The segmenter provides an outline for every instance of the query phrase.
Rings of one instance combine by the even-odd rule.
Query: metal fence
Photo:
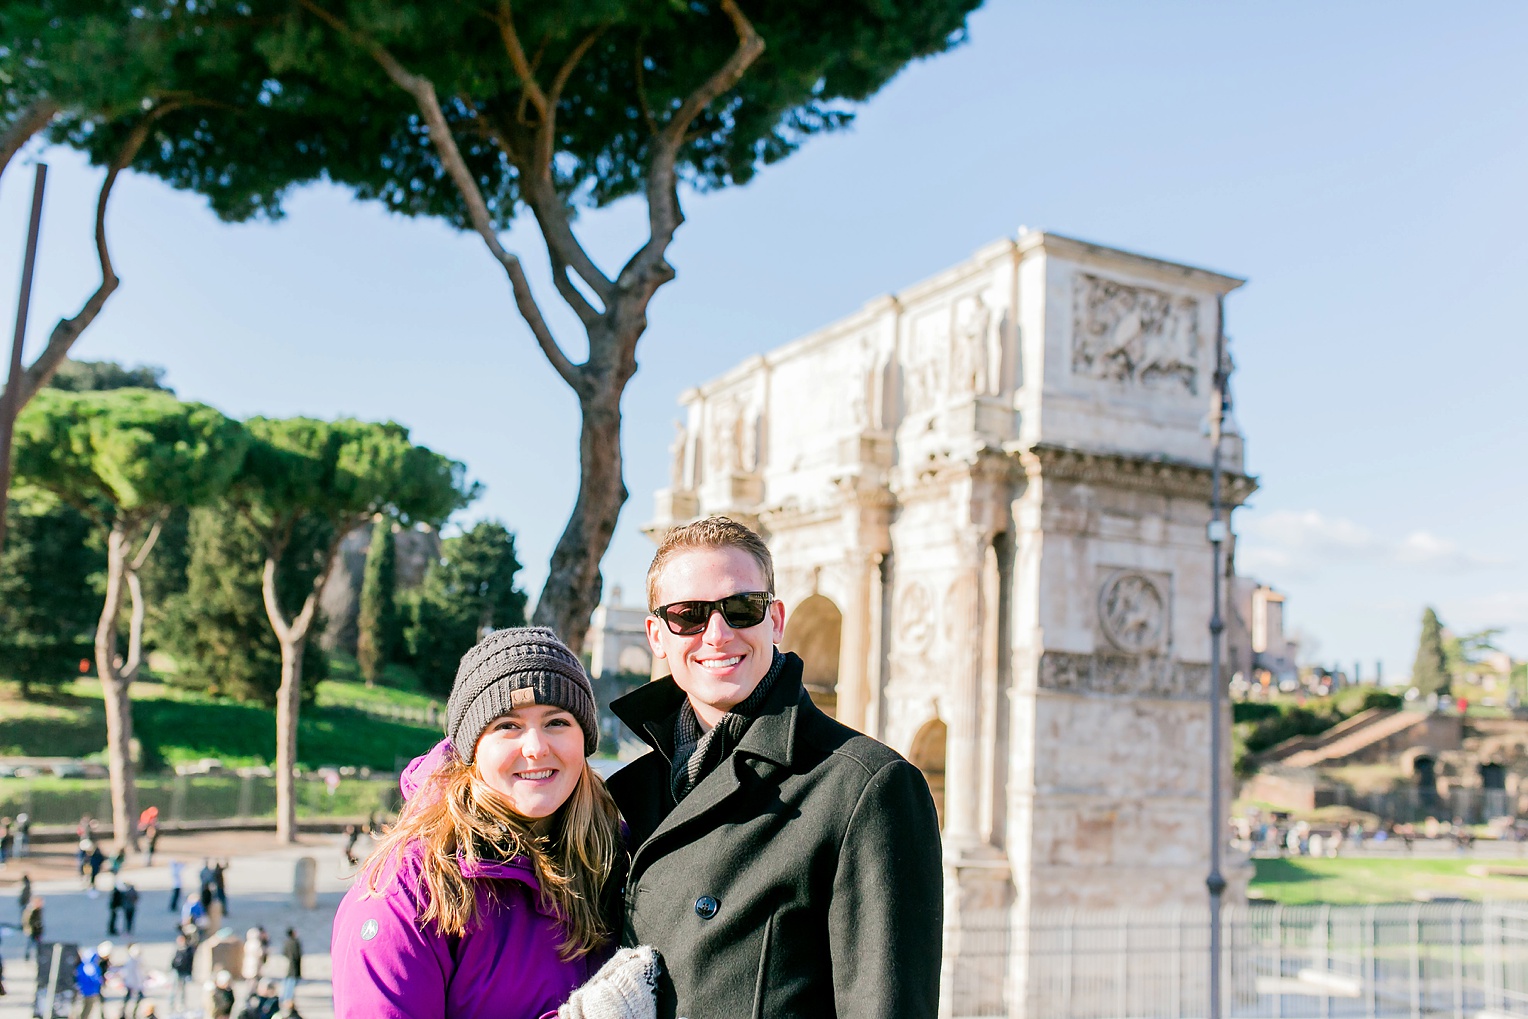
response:
[[[136,783],[139,808],[158,807],[161,823],[274,817],[276,802],[274,777],[254,775],[179,775],[141,778]],[[25,811],[35,825],[76,824],[85,814],[102,820],[111,818],[109,782],[102,779],[33,782],[29,780],[0,779],[0,816],[13,817]],[[399,797],[396,777],[386,776],[367,779],[345,777],[335,784],[320,778],[303,778],[296,782],[297,814],[301,817],[363,816],[373,811],[389,812],[396,809]]]
[[[1460,903],[1230,908],[1223,913],[1223,1015],[1237,1019],[1320,1019],[1528,1016],[1528,905]],[[1177,911],[1043,912],[1026,924],[1011,924],[1006,913],[974,916],[961,930],[946,931],[945,991],[948,1014],[959,1017],[1004,1016],[1037,1019],[1181,1019],[1208,1014],[1208,923],[1206,909]]]

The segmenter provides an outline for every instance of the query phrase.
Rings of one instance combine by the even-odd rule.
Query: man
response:
[[[187,1010],[190,1002],[190,996],[187,992],[192,978],[195,956],[195,949],[184,934],[177,935],[175,951],[171,961],[172,985],[169,1007],[173,1013],[179,1014]]]
[[[647,635],[653,651],[673,673],[614,702],[614,712],[654,750],[612,776],[608,784],[631,829],[633,856],[625,891],[624,943],[654,945],[664,958],[678,1015],[694,1019],[734,1019],[739,1016],[835,1017],[839,1019],[930,1019],[937,1014],[942,915],[941,853],[934,806],[923,776],[891,749],[830,719],[811,702],[802,685],[803,661],[774,647],[783,635],[784,607],[774,596],[772,557],[758,534],[720,516],[675,529],[664,539],[649,570]]]
[[[280,1001],[284,1006],[294,1001],[297,988],[302,976],[301,969],[303,946],[293,927],[287,927],[285,933],[285,938],[282,954],[287,964],[287,973],[283,980],[279,996]]]
[[[179,910],[184,880],[184,865],[179,859],[171,859],[169,866],[171,891],[170,889],[169,911],[174,913]]]
[[[44,899],[40,897],[33,897],[21,917],[21,927],[27,941],[23,960],[30,959],[36,952],[40,965],[41,959],[40,945],[44,930]]]
[[[75,970],[77,996],[72,1014],[73,1019],[89,1019],[101,1007],[105,979],[111,964],[111,957],[114,947],[110,941],[103,941],[95,951],[79,961]]]
[[[119,934],[119,917],[124,907],[124,888],[120,882],[114,881],[108,900],[109,918],[107,932],[108,936],[115,936]]]
[[[125,882],[122,886],[122,905],[124,932],[130,935],[134,933],[135,918],[139,897],[139,892],[133,884]]]

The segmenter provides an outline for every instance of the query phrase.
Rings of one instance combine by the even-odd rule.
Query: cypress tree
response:
[[[1447,666],[1440,620],[1432,607],[1427,607],[1423,613],[1418,649],[1412,673],[1411,684],[1422,694],[1447,693],[1450,686],[1450,678]]]
[[[31,696],[35,685],[56,685],[78,676],[78,662],[92,657],[94,630],[100,614],[101,594],[93,579],[105,570],[105,552],[89,520],[76,510],[38,491],[18,488],[8,506],[9,538],[0,559],[0,673],[20,682],[22,696]]]
[[[398,616],[395,597],[396,577],[396,546],[391,519],[380,515],[374,522],[371,542],[367,556],[360,599],[358,626],[357,661],[367,686],[373,686],[392,657],[398,626]]]

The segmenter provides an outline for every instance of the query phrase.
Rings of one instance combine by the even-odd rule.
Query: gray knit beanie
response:
[[[591,682],[578,657],[549,629],[537,627],[504,628],[488,635],[462,657],[447,707],[446,734],[461,760],[472,764],[477,740],[492,721],[514,709],[535,704],[554,705],[570,712],[583,729],[586,756],[593,756],[598,746],[598,718]]]

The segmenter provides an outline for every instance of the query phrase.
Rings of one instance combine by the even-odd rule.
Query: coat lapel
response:
[[[803,695],[801,659],[792,653],[786,653],[784,667],[758,717],[752,722],[737,748],[717,765],[660,823],[634,855],[632,870],[633,876],[640,872],[644,851],[661,840],[705,818],[728,803],[743,787],[741,776],[743,757],[761,758],[787,768],[793,761],[799,701]],[[619,716],[662,754],[663,749],[636,709]],[[652,697],[649,706],[665,707],[671,699]],[[640,690],[621,699],[628,701],[647,690]],[[617,701],[612,707],[633,707]]]

